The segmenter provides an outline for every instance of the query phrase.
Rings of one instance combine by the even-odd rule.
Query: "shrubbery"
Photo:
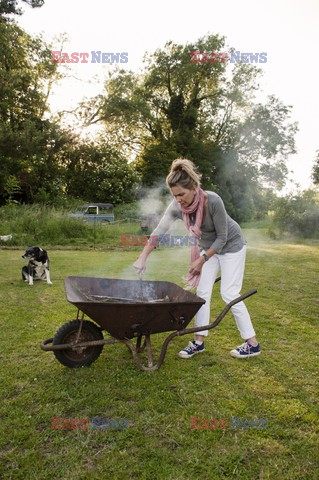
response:
[[[126,221],[124,215],[125,211],[122,211],[121,220],[115,209],[115,216],[119,223],[111,224],[102,224],[98,223],[95,225],[76,218],[70,218],[67,211],[59,210],[53,207],[36,204],[34,205],[8,205],[0,208],[0,235],[13,235],[13,239],[5,242],[0,240],[0,245],[5,246],[19,246],[38,245],[43,247],[50,246],[71,246],[75,247],[99,245],[104,247],[117,246],[122,242],[120,235],[125,233],[136,234],[142,233],[139,222],[129,223],[130,218]]]
[[[310,189],[303,192],[295,194],[291,194],[285,197],[279,198],[274,202],[274,210],[273,227],[277,228],[281,234],[285,232],[291,234],[307,238],[319,238],[319,193],[315,190]],[[273,232],[272,227],[270,232]]]

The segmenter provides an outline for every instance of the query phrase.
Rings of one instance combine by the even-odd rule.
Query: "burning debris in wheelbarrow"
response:
[[[142,299],[137,299],[130,298],[124,297],[126,298],[119,297],[100,295],[88,295],[87,297],[92,299],[93,301],[104,302],[114,302],[114,303],[118,302],[120,303],[124,302],[145,303],[145,301],[151,303],[166,302],[171,300],[169,298],[167,294],[164,298],[157,299],[149,298],[144,298],[144,294]]]
[[[141,303],[143,304],[147,302],[150,303],[169,302],[175,300],[167,294],[159,297],[158,293],[154,287],[154,283],[141,280],[143,274],[139,274],[140,280],[136,282],[132,281],[126,285],[122,282],[121,287],[121,297],[117,292],[115,293],[113,289],[109,295],[105,294],[97,294],[89,292],[86,290],[82,290],[82,292],[86,297],[88,299],[94,302],[107,303]]]

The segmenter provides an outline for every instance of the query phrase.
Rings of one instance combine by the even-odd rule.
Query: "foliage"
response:
[[[253,103],[259,71],[254,65],[238,64],[229,72],[230,65],[222,62],[195,64],[190,62],[190,51],[222,51],[226,45],[223,37],[210,35],[201,39],[195,44],[177,45],[169,41],[164,48],[145,57],[145,71],[139,75],[121,70],[112,71],[105,84],[105,93],[84,103],[81,108],[87,124],[102,122],[105,127],[105,134],[94,142],[80,139],[74,132],[61,127],[58,121],[49,118],[48,99],[53,83],[62,76],[57,63],[52,63],[50,49],[40,37],[31,38],[13,22],[0,22],[0,205],[13,200],[59,206],[64,205],[69,197],[92,201],[130,202],[134,201],[139,181],[149,186],[164,180],[172,160],[180,156],[187,157],[194,161],[203,175],[202,179],[204,188],[217,191],[222,196],[229,214],[239,221],[262,218],[268,210],[271,197],[270,188],[282,186],[286,174],[285,157],[294,151],[294,133],[297,127],[289,122],[290,109],[271,96],[265,105]],[[18,12],[17,2],[11,2],[12,7]]]
[[[237,161],[238,157],[234,150],[226,155],[216,155],[216,167],[214,179],[215,185],[214,189],[223,199],[226,209],[229,215],[239,222],[254,220],[260,220],[266,217],[276,196],[272,188],[267,188],[260,184],[257,177],[252,176],[252,167]]]
[[[294,137],[297,124],[289,123],[290,109],[272,95],[265,104],[254,103],[254,94],[258,88],[257,82],[260,71],[254,65],[244,64],[233,65],[229,63],[192,63],[190,52],[195,51],[208,52],[225,51],[225,39],[217,35],[208,35],[194,44],[179,45],[169,42],[164,47],[145,57],[145,70],[139,75],[122,70],[116,70],[110,74],[105,84],[105,95],[101,95],[82,105],[88,125],[99,122],[103,124],[110,143],[117,149],[123,148],[129,158],[133,157],[145,185],[153,185],[160,178],[165,178],[171,161],[177,157],[187,157],[194,161],[203,175],[203,185],[207,188],[224,191],[232,212],[237,217],[249,217],[259,187],[266,183],[268,187],[282,188],[287,172],[285,161],[288,155],[295,152]]]
[[[69,217],[69,213],[75,211],[75,207],[72,209],[59,209],[43,205],[34,205],[8,205],[0,208],[0,215],[1,235],[8,234],[12,234],[12,240],[6,241],[0,241],[0,246],[19,246],[23,248],[28,245],[55,246],[71,246],[79,248],[86,248],[95,245],[101,248],[119,247],[121,240],[121,234],[126,234],[137,235],[142,233],[140,227],[138,217],[134,220],[128,212],[122,211],[118,212],[115,207],[115,218],[116,222],[113,224],[105,224],[99,223],[95,225],[76,218]]]
[[[293,193],[285,197],[279,198],[273,204],[274,212],[274,226],[279,228],[280,233],[286,232],[306,238],[319,238],[319,195],[317,191],[310,189],[297,194]]]
[[[5,16],[11,14],[20,15],[22,14],[22,10],[19,4],[22,2],[25,4],[27,4],[33,8],[41,7],[44,3],[44,0],[20,0],[7,0],[1,0],[0,7],[0,17],[7,19]]]
[[[56,65],[51,63],[49,49],[40,37],[32,38],[14,23],[0,23],[0,154],[1,158],[0,169],[0,202],[4,202],[8,195],[6,188],[9,179],[15,178],[15,182],[21,189],[21,195],[15,195],[15,199],[22,199],[29,202],[36,200],[39,191],[45,191],[47,196],[57,195],[62,192],[59,184],[60,168],[55,154],[69,142],[69,134],[61,129],[58,124],[46,118],[48,111],[47,99],[53,82],[59,76]]]
[[[115,213],[116,221],[133,220],[139,222],[141,218],[141,212],[139,206],[137,202],[130,202],[132,203],[120,204],[116,205],[115,208]]]
[[[319,185],[319,149],[316,153],[316,158],[313,165],[312,174],[312,178],[315,185]]]
[[[8,197],[7,202],[8,204],[13,203],[13,196],[20,193],[21,189],[15,176],[9,175],[6,179],[5,185],[4,186],[4,190]]]
[[[119,203],[133,200],[138,176],[133,165],[129,165],[122,153],[114,151],[104,140],[94,143],[82,140],[73,132],[61,127],[57,121],[48,118],[48,99],[53,82],[62,77],[56,64],[51,62],[51,53],[49,47],[45,45],[41,37],[32,38],[14,23],[1,23],[0,28],[0,144],[1,148],[0,181],[0,204],[12,199],[29,203],[39,202],[44,204],[60,206],[66,203],[68,196],[89,201],[108,201]],[[15,192],[9,189],[15,184]]]
[[[133,164],[129,164],[123,156],[117,152],[104,142],[94,143],[86,142],[78,143],[72,151],[68,151],[63,164],[66,170],[65,174],[66,180],[66,193],[76,198],[77,197],[91,201],[118,203],[131,202],[135,197],[135,193],[139,177],[135,169]]]

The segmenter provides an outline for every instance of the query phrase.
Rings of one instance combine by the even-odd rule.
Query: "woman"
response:
[[[163,217],[152,234],[152,238],[163,235],[175,219],[183,219],[187,230],[198,238],[200,248],[195,245],[191,247],[191,265],[186,279],[190,286],[197,286],[197,295],[206,300],[196,315],[195,326],[202,326],[210,324],[210,302],[214,283],[219,270],[221,270],[221,295],[224,301],[228,303],[240,295],[244,272],[246,252],[246,243],[239,226],[227,213],[222,200],[216,193],[202,190],[200,184],[200,176],[197,172],[194,164],[186,159],[177,159],[172,164],[166,182],[174,198],[168,207]],[[244,303],[240,302],[231,308],[241,335],[245,342],[229,353],[234,357],[239,358],[258,356],[261,352],[248,311]],[[178,354],[182,358],[191,358],[193,355],[204,351],[204,338],[208,335],[208,331],[204,330],[196,334],[194,340]],[[157,243],[151,240],[144,248],[134,266],[138,273],[142,273],[145,269],[147,258]]]

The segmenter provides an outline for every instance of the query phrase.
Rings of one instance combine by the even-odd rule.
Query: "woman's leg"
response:
[[[198,311],[195,318],[195,327],[207,325],[210,323],[210,301],[215,280],[220,267],[217,256],[213,256],[203,265],[199,284],[197,288],[197,295],[207,301]],[[208,331],[204,330],[197,333],[193,342],[189,342],[188,346],[179,352],[179,357],[184,358],[190,358],[197,353],[205,351],[203,340],[208,335]]]
[[[228,303],[239,296],[241,291],[245,265],[246,253],[246,245],[239,252],[233,253],[229,253],[222,255],[218,255],[221,269],[221,295],[224,301]],[[242,338],[245,340],[251,339],[252,344],[256,341],[254,329],[247,309],[243,301],[231,307],[231,309],[236,321],[236,323]]]
[[[216,255],[214,255],[204,264],[202,268],[201,277],[197,290],[196,294],[207,302],[200,308],[195,317],[195,327],[207,325],[210,323],[210,302],[213,288],[220,266],[219,261]],[[209,331],[205,330],[200,332],[196,333],[195,337],[197,341],[203,341],[202,336],[207,336]]]

